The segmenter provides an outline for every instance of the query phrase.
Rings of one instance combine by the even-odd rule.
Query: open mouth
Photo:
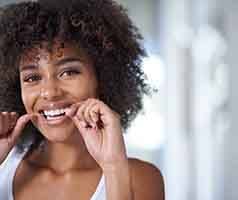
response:
[[[53,120],[58,119],[66,115],[65,114],[67,108],[63,108],[65,109],[58,109],[46,111],[47,110],[40,110],[39,113],[47,120]]]

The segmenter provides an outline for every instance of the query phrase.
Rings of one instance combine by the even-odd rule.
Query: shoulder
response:
[[[164,200],[164,184],[163,177],[159,169],[151,163],[143,161],[138,159],[130,158],[129,163],[132,175],[132,185],[135,197],[136,200],[143,200],[147,199],[154,200]]]

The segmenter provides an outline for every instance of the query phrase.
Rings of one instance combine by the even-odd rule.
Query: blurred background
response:
[[[160,168],[165,180],[166,200],[238,200],[238,192],[236,188],[238,184],[238,138],[237,134],[238,130],[238,90],[238,72],[236,54],[238,47],[238,28],[237,24],[238,18],[238,1],[233,0],[116,0],[128,9],[128,12],[144,37],[144,44],[149,55],[144,61],[143,66],[148,77],[148,81],[159,90],[154,96],[144,98],[145,109],[137,118],[125,137],[128,147],[128,153],[133,156],[150,161]]]
[[[238,116],[238,90],[236,86],[238,82],[238,72],[236,54],[238,47],[238,28],[237,24],[238,18],[238,1],[234,0],[115,0],[127,8],[129,14],[136,25],[140,30],[144,38],[144,44],[149,56],[143,60],[143,66],[148,78],[149,83],[159,91],[152,96],[144,98],[144,109],[136,119],[125,137],[129,155],[152,162],[160,169],[164,177],[165,184],[166,200],[238,200],[238,192],[236,188],[238,184],[238,146],[238,124],[236,120]],[[0,0],[1,5],[12,2],[17,0]]]

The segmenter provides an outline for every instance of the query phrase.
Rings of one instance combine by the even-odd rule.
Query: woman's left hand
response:
[[[106,169],[114,166],[127,160],[126,151],[122,131],[119,114],[112,110],[105,104],[101,100],[91,98],[87,100],[73,105],[72,105],[70,110],[66,112],[66,115],[70,117],[78,129],[82,136],[84,140],[86,146],[89,152],[92,156],[95,159],[102,169]]]

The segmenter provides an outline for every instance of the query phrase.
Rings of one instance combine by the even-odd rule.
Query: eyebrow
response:
[[[82,59],[74,57],[67,57],[69,58],[65,58],[60,60],[53,64],[56,66],[59,66],[63,65],[67,63],[74,62],[82,62]],[[38,65],[30,64],[28,65],[26,65],[20,66],[20,72],[30,70],[34,70],[39,68],[39,66]]]
[[[82,59],[74,57],[67,57],[69,58],[65,58],[60,60],[55,63],[56,67],[57,66],[63,65],[70,62],[82,62]]]
[[[38,68],[38,66],[36,65],[22,65],[24,66],[20,66],[20,72],[30,70],[34,70]]]

